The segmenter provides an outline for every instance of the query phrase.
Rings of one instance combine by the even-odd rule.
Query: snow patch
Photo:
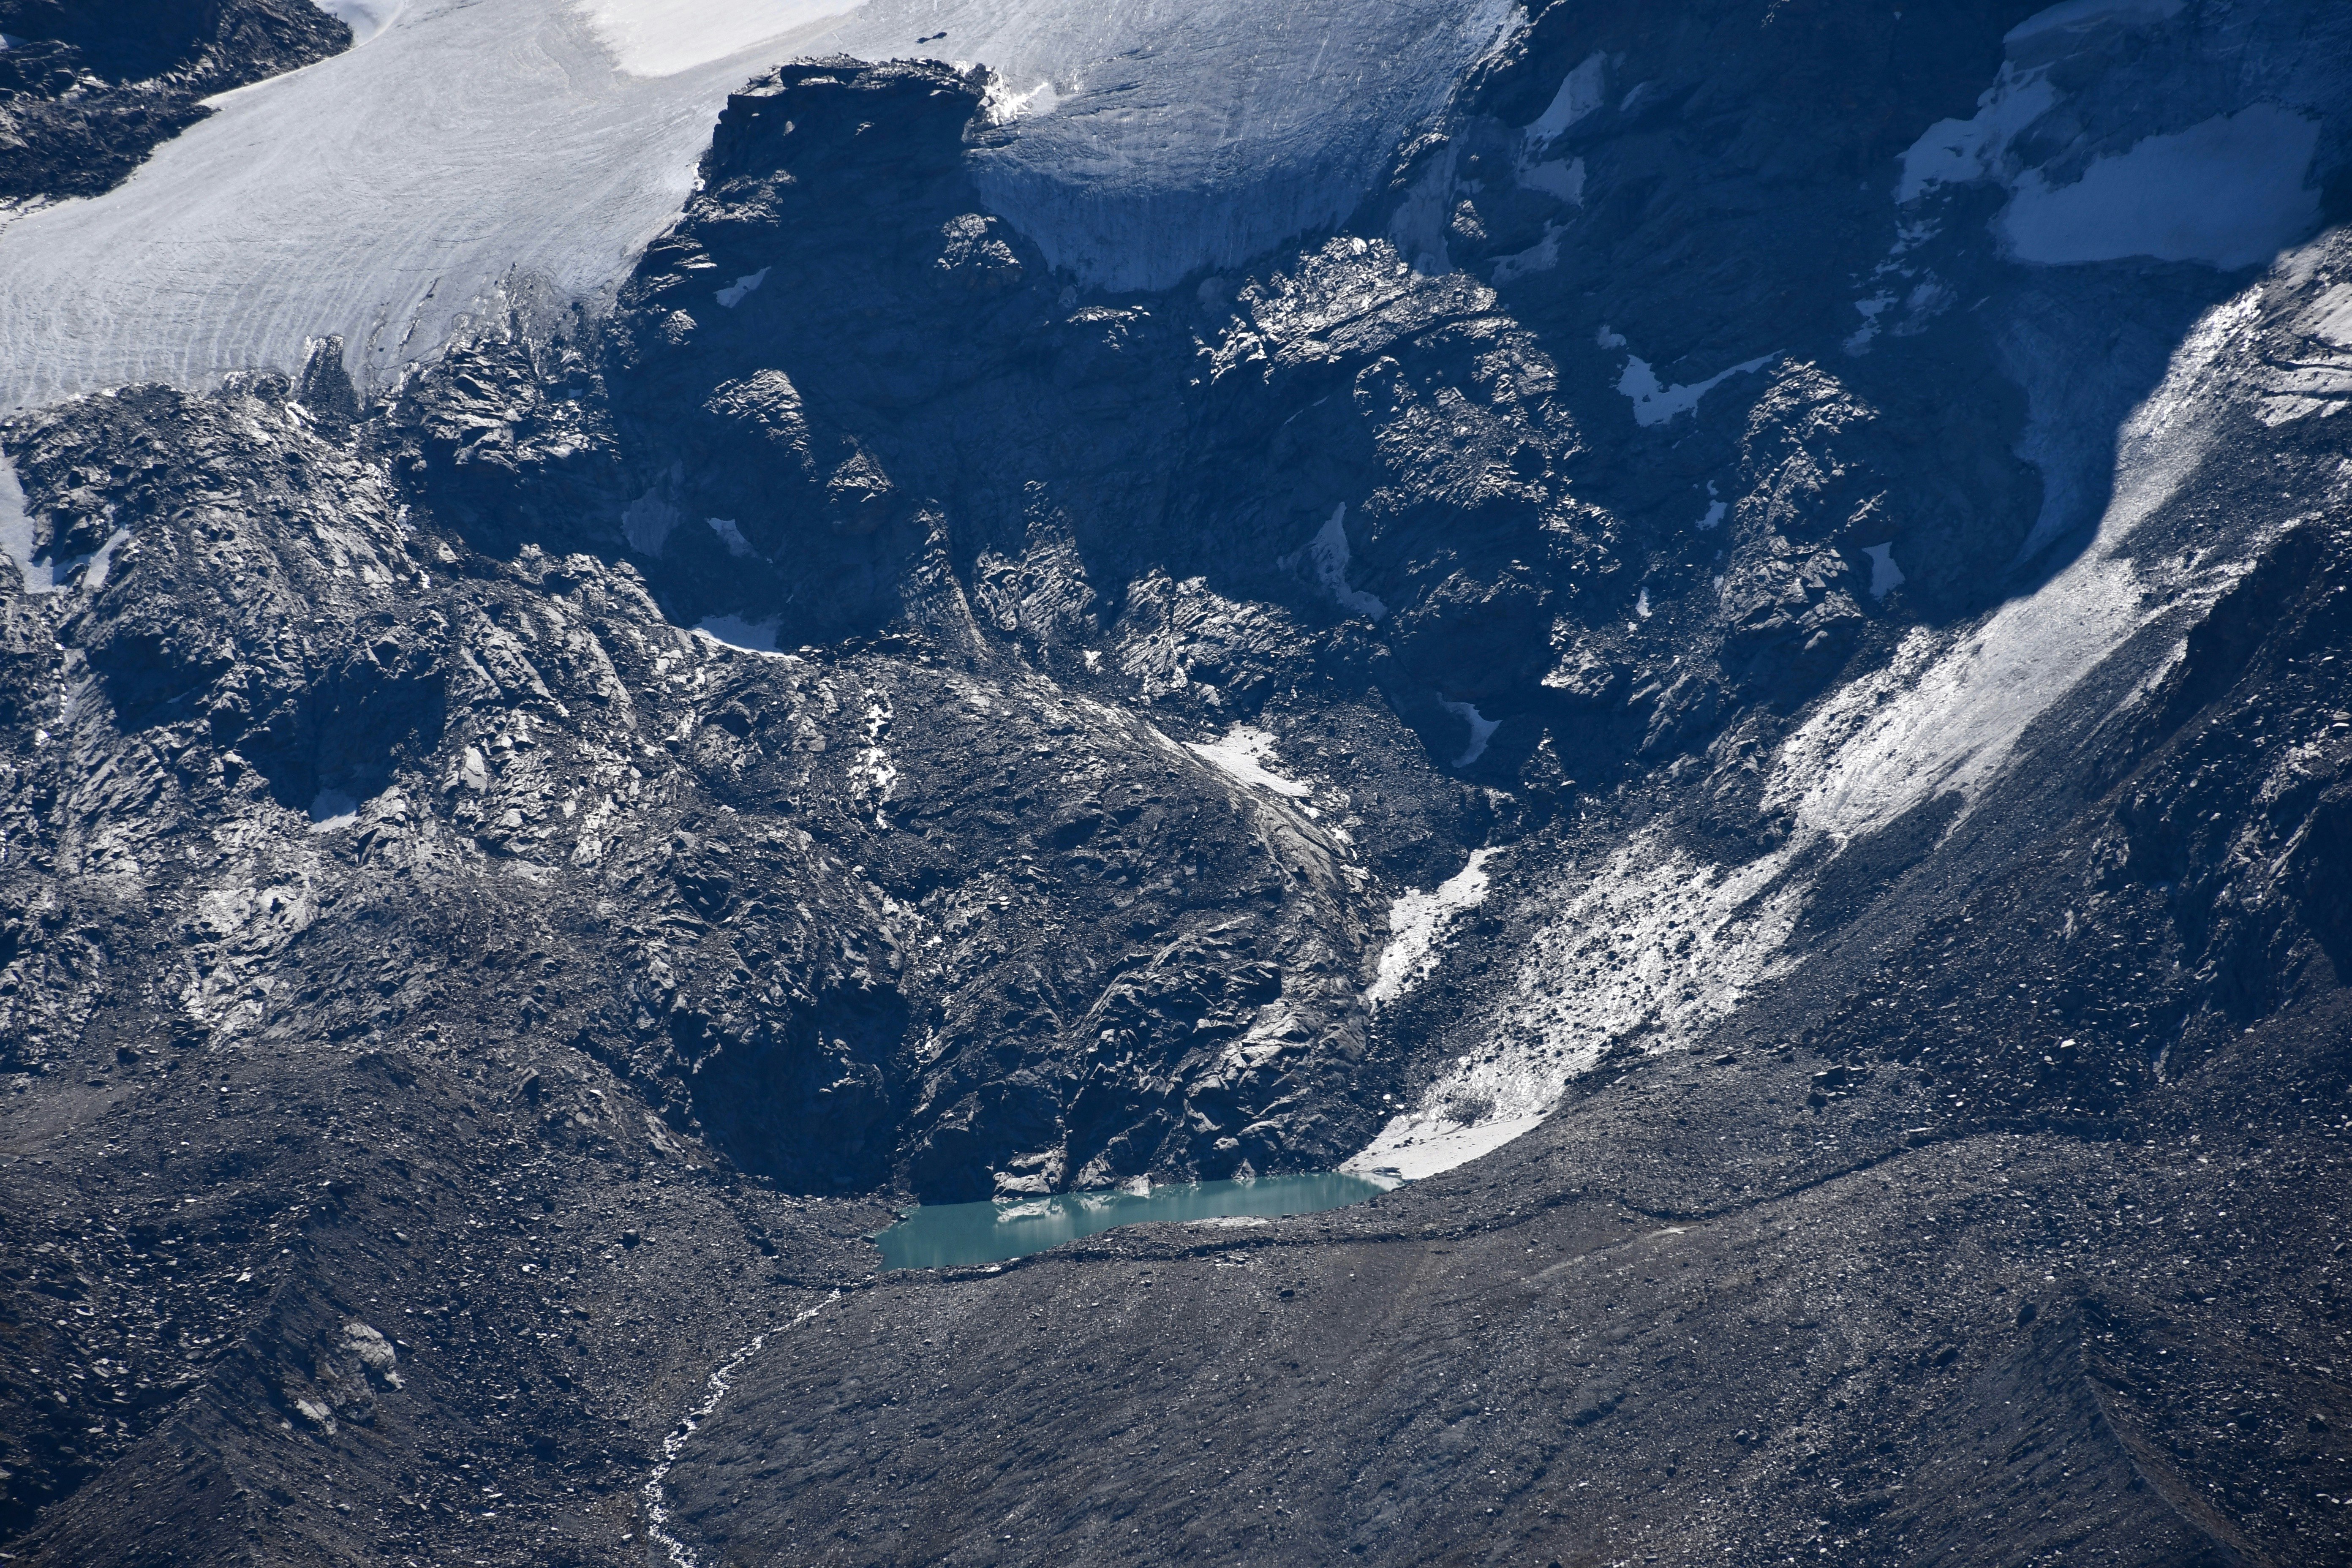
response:
[[[1552,269],[1558,265],[1559,237],[1565,231],[1563,226],[1547,221],[1543,237],[1527,249],[1500,258],[1495,263],[1491,281],[1497,286],[1506,285],[1520,278]]]
[[[1555,160],[1522,164],[1517,171],[1517,182],[1523,187],[1549,195],[1568,205],[1580,206],[1586,177],[1585,161],[1580,157],[1571,161]]]
[[[35,537],[33,522],[26,509],[25,497],[11,459],[0,454],[0,550],[16,568],[26,593],[47,593],[58,586],[51,565],[34,562]]]
[[[1637,356],[1630,356],[1616,390],[1634,403],[1633,415],[1639,426],[1651,426],[1665,423],[1682,414],[1693,412],[1705,395],[1734,375],[1752,374],[1779,357],[1779,350],[1732,366],[1699,384],[1662,386],[1651,364]]]
[[[661,499],[656,489],[650,489],[623,510],[621,521],[624,536],[629,546],[644,554],[656,556],[661,553],[667,538],[680,518],[679,510]]]
[[[2231,114],[2213,117],[2178,133],[2147,136],[2119,155],[2097,156],[2072,184],[2053,186],[2039,168],[2018,175],[2011,199],[1999,219],[1998,229],[2019,259],[2047,264],[2071,264],[2145,256],[2165,260],[2202,262],[2226,271],[2266,261],[2318,226],[2320,194],[2304,182],[2318,143],[2319,121],[2273,104],[2256,103]]]
[[[1711,480],[1706,485],[1710,500],[1705,515],[1694,524],[1696,531],[1706,531],[1721,524],[1727,513],[1727,503],[1717,498],[1717,483]]]
[[[1871,561],[1871,576],[1868,591],[1874,599],[1883,600],[1886,595],[1905,581],[1905,575],[1892,558],[1892,541],[1885,543],[1864,547],[1864,554]]]
[[[1484,902],[1490,886],[1484,867],[1496,851],[1485,847],[1472,852],[1463,869],[1431,891],[1408,890],[1392,900],[1389,919],[1391,937],[1379,956],[1375,980],[1366,993],[1366,1001],[1376,1009],[1398,999],[1418,986],[1437,966],[1440,945],[1458,915]]]
[[[745,651],[774,656],[781,653],[775,642],[781,621],[751,622],[733,615],[706,617],[693,628],[698,633],[721,644]]]
[[[749,541],[741,532],[736,520],[713,517],[706,519],[707,523],[726,545],[730,554],[738,557],[752,555],[754,552]]]
[[[722,307],[734,309],[748,293],[760,288],[772,268],[762,268],[755,273],[739,276],[731,285],[716,291],[716,299]]]
[[[1847,353],[1857,356],[1867,353],[1878,331],[1878,318],[1895,300],[1894,293],[1882,291],[1869,299],[1854,301],[1853,308],[1864,318],[1862,326],[1845,339],[1843,346]]]
[[[1312,794],[1312,786],[1271,772],[1265,764],[1274,760],[1275,738],[1267,731],[1238,723],[1223,736],[1212,742],[1185,742],[1187,750],[1244,784],[1291,798],[1305,798]]]
[[[2010,142],[2056,105],[2059,96],[2044,68],[2021,71],[2005,60],[1991,85],[1979,97],[1978,113],[1967,121],[1947,119],[1931,126],[1902,155],[1903,171],[1894,195],[1898,205],[1914,203],[1940,184],[1970,183],[1994,176]]]
[[[1520,962],[1511,992],[1484,1040],[1438,1076],[1413,1108],[1392,1118],[1372,1142],[1340,1167],[1351,1171],[1388,1169],[1415,1179],[1454,1167],[1499,1147],[1540,1123],[1556,1106],[1568,1080],[1591,1069],[1612,1047],[1637,1042],[1653,1053],[1678,1047],[1734,1010],[1758,984],[1793,967],[1780,956],[1801,903],[1802,886],[1776,887],[1794,850],[1787,848],[1736,870],[1699,864],[1655,833],[1643,833],[1612,856],[1533,938]]]
[[[1470,731],[1467,749],[1451,764],[1457,769],[1469,767],[1482,756],[1491,737],[1498,727],[1500,721],[1487,720],[1470,702],[1440,700],[1439,706],[1465,721]]]
[[[131,538],[128,528],[118,528],[87,558],[80,586],[84,592],[94,593],[103,586],[110,574],[113,554],[118,548]]]
[[[1343,501],[1309,542],[1305,552],[1319,585],[1344,607],[1360,613],[1377,622],[1387,614],[1387,605],[1374,595],[1350,588],[1346,578],[1352,556],[1343,523],[1347,508]]]
[[[331,832],[352,826],[357,822],[358,801],[345,792],[321,788],[307,808],[311,832]]]
[[[1545,110],[1525,129],[1526,141],[1532,146],[1551,141],[1600,108],[1605,101],[1606,55],[1596,51],[1570,71]]]
[[[2139,524],[2178,492],[2228,426],[2230,407],[2260,395],[2266,356],[2254,333],[2264,286],[2259,284],[2203,316],[2176,352],[2165,379],[2118,431],[2113,495],[2092,545],[2032,595],[2011,601],[1949,641],[1922,628],[1909,633],[1889,666],[1834,693],[1785,742],[1765,792],[1766,808],[1793,811],[1801,835],[1824,836],[1840,844],[1886,825],[1936,795],[1956,792],[1969,807],[2008,762],[2025,729],[2170,603],[2220,592],[2235,572],[2217,555],[2195,580],[2179,574],[2169,584],[2149,580],[2126,552]]]

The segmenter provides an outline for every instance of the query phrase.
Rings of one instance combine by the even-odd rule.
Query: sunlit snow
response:
[[[1391,935],[1377,962],[1376,978],[1365,994],[1367,1002],[1376,1008],[1393,1002],[1412,990],[1435,969],[1442,942],[1457,915],[1484,902],[1490,883],[1485,866],[1496,851],[1483,847],[1472,852],[1463,869],[1431,891],[1409,889],[1393,900],[1389,917]]]
[[[1187,742],[1187,749],[1240,782],[1288,797],[1303,798],[1312,794],[1311,785],[1275,773],[1265,764],[1275,760],[1275,739],[1267,731],[1245,725],[1237,725],[1213,742]]]

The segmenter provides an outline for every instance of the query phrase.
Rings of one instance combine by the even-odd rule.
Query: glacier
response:
[[[1001,124],[971,155],[984,195],[1079,282],[1108,289],[1160,288],[1199,268],[1234,265],[1293,235],[1338,224],[1381,174],[1407,128],[1433,111],[1517,13],[1507,0],[1401,0],[1375,7],[1318,0],[1276,8],[1214,0],[1189,5],[1061,0],[352,0],[341,9],[364,40],[341,57],[214,99],[215,115],[163,145],[127,183],[104,196],[20,211],[0,224],[0,406],[26,407],[142,379],[203,388],[238,370],[299,367],[310,339],[341,334],[354,379],[377,388],[435,351],[516,272],[584,299],[613,284],[679,210],[723,100],[755,70],[784,58],[838,54],[873,59],[947,54],[998,73]]]

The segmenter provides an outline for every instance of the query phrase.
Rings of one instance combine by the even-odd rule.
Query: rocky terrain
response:
[[[28,1562],[977,1563],[1159,1561],[2308,1563],[2352,1560],[2345,1208],[2352,963],[2352,306],[2343,19],[2319,6],[1530,5],[1406,140],[1345,221],[1150,290],[1090,282],[988,198],[1017,126],[985,61],[793,59],[729,97],[683,209],[601,296],[518,268],[436,353],[383,386],[330,334],[299,363],[74,397],[0,422],[0,1062],[8,1082],[0,1206],[0,1548]],[[992,1268],[884,1273],[868,1237],[902,1205],[1342,1166],[1417,1178],[1359,1207],[1276,1222],[1128,1228]],[[2220,217],[2137,235],[2131,193],[2220,158],[2240,188]]]
[[[121,184],[157,144],[176,135],[207,112],[201,99],[314,62],[350,47],[349,25],[304,0],[215,0],[194,5],[180,0],[112,0],[100,4],[70,4],[64,0],[5,0],[0,16],[0,202],[94,195]]]

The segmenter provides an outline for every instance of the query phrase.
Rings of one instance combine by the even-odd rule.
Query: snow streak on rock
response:
[[[1698,861],[1646,832],[1610,857],[1530,942],[1486,1045],[1459,1058],[1345,1168],[1393,1171],[1414,1179],[1451,1168],[1504,1144],[1542,1122],[1570,1079],[1592,1068],[1613,1046],[1636,1043],[1652,1052],[1679,1046],[1734,1010],[1753,987],[1781,971],[1780,950],[1801,906],[1803,888],[1781,882],[1791,852],[1784,850],[1733,870]]]
[[[1366,994],[1367,1001],[1376,1008],[1396,1000],[1417,986],[1436,966],[1440,946],[1458,915],[1483,903],[1490,883],[1484,866],[1496,851],[1483,847],[1472,852],[1463,869],[1428,893],[1411,889],[1393,900],[1389,918],[1391,938],[1378,960],[1377,977]]]

